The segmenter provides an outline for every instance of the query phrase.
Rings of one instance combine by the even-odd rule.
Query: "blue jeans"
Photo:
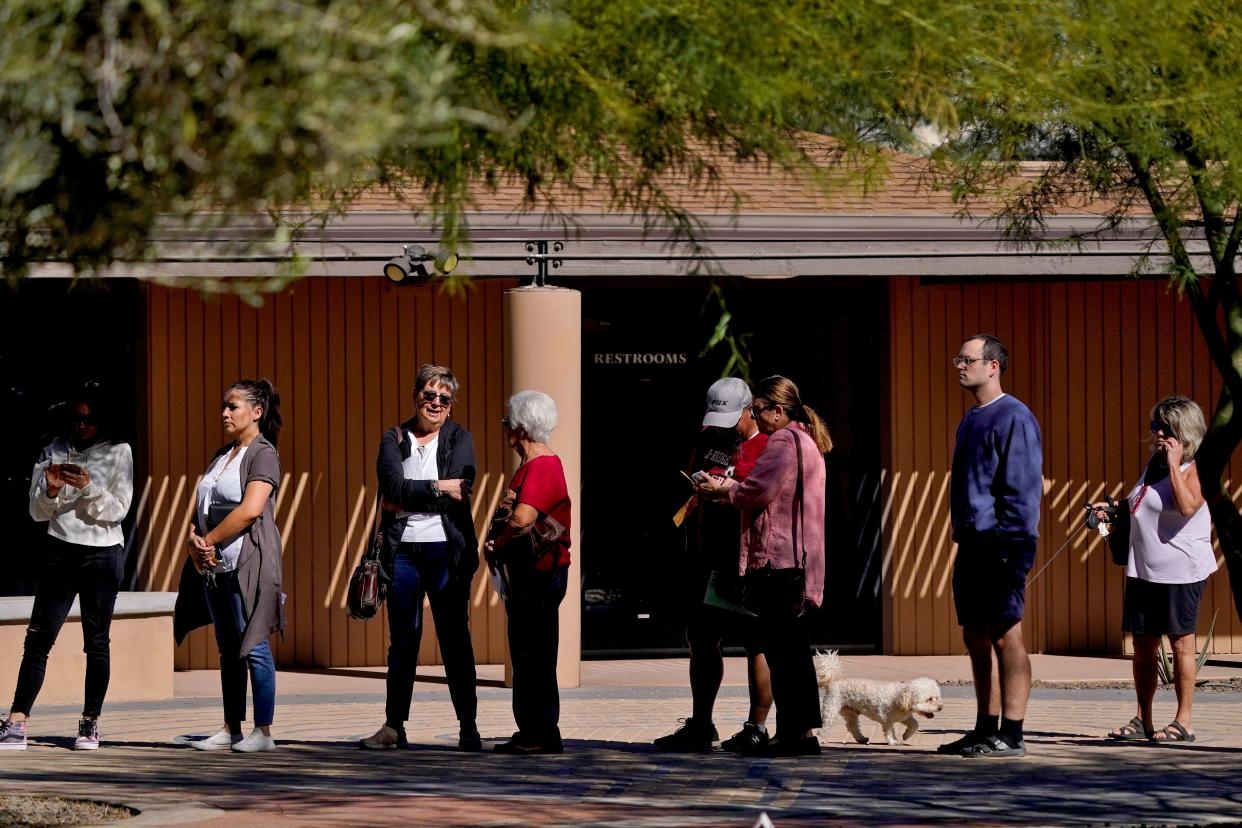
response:
[[[512,663],[513,711],[519,733],[524,740],[532,744],[559,743],[559,691],[556,672],[559,640],[559,606],[566,593],[568,567],[558,567],[550,571],[514,568],[510,575],[512,589],[506,604],[510,653]]]
[[[204,578],[207,603],[212,619],[220,655],[221,682],[225,721],[232,732],[238,733],[246,712],[247,670],[253,691],[254,722],[255,726],[271,726],[274,716],[275,692],[275,666],[269,643],[265,640],[239,660],[231,657],[239,648],[247,626],[236,571],[217,574],[213,580]]]
[[[477,707],[475,662],[469,624],[469,584],[451,576],[451,553],[446,542],[434,543],[401,543],[394,554],[392,578],[387,601],[390,636],[387,679],[386,724],[400,731],[408,721],[422,635],[422,616],[424,597],[429,598],[452,700],[459,722],[474,725]]]

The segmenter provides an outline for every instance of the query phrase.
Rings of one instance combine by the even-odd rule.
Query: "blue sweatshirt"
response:
[[[1037,539],[1042,493],[1042,456],[1040,428],[1034,416],[1026,406],[1014,397],[1006,395],[985,406],[970,409],[959,424],[953,459],[951,485],[951,512],[954,540],[960,543],[986,533],[1002,539]]]

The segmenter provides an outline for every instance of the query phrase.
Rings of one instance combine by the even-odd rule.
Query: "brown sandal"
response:
[[[1122,741],[1133,741],[1152,740],[1155,731],[1146,729],[1141,719],[1136,716],[1124,725],[1112,732],[1108,733],[1110,739]]]
[[[1175,720],[1150,736],[1152,741],[1158,743],[1194,742],[1196,738],[1194,734],[1188,732],[1186,728],[1179,722]],[[1164,738],[1156,738],[1162,734]]]

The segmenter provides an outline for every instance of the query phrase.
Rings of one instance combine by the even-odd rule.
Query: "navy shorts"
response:
[[[1179,636],[1196,632],[1198,612],[1206,584],[1206,579],[1197,583],[1177,584],[1152,583],[1141,579],[1127,577],[1125,585],[1122,626],[1124,631],[1140,635],[1156,636],[1167,635]]]
[[[1035,560],[1036,540],[999,539],[985,536],[960,543],[953,571],[953,593],[958,622],[963,627],[989,627],[1021,621],[1024,615],[1027,576]]]

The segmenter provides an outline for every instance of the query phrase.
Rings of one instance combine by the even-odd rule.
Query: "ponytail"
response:
[[[230,385],[226,392],[236,390],[245,398],[250,405],[261,408],[263,412],[259,422],[260,433],[273,445],[277,444],[283,425],[283,421],[280,411],[280,396],[274,385],[269,379],[264,378],[259,380],[240,380]]]
[[[802,405],[800,410],[806,419],[799,418],[800,422],[806,424],[811,436],[822,454],[826,454],[832,451],[834,444],[825,423],[810,406]]]
[[[759,381],[754,390],[753,396],[769,400],[773,404],[783,406],[790,420],[804,424],[820,452],[826,454],[832,450],[833,442],[825,424],[812,408],[802,403],[796,383],[778,374]]]

